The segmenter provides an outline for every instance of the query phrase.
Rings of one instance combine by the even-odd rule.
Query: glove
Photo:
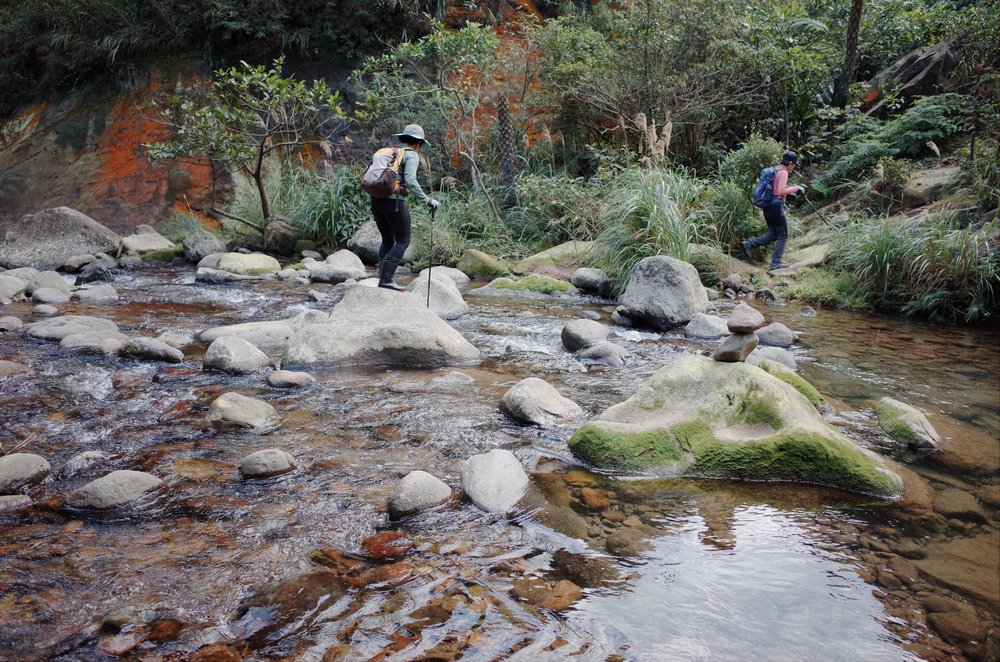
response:
[[[429,208],[433,210],[437,210],[441,205],[441,203],[435,199],[429,197],[426,202],[426,203]]]
[[[805,194],[807,190],[807,187],[803,185],[797,185],[798,190],[796,194]]]

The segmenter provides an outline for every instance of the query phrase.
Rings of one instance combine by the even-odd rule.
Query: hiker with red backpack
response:
[[[798,163],[797,153],[786,150],[779,165],[763,169],[754,193],[753,205],[762,209],[768,229],[766,234],[742,241],[743,255],[748,259],[752,258],[751,249],[775,242],[769,270],[781,269],[791,266],[782,260],[787,238],[787,223],[785,213],[785,201],[787,196],[804,192],[805,186],[788,186],[788,177]]]
[[[411,234],[411,221],[406,199],[411,193],[420,202],[435,210],[441,205],[438,201],[426,195],[417,180],[417,172],[420,163],[419,152],[423,145],[431,145],[426,139],[422,127],[416,124],[409,124],[402,132],[392,135],[398,146],[377,150],[362,182],[362,188],[372,196],[371,210],[382,240],[378,253],[378,287],[402,291],[406,290],[393,282],[393,277],[410,242]]]

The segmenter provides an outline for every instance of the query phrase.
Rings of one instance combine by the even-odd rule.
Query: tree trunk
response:
[[[855,70],[857,66],[857,53],[859,32],[862,13],[863,0],[852,0],[846,39],[844,64],[840,75],[836,80],[831,104],[842,109],[847,104],[849,88],[854,79]]]
[[[271,215],[270,203],[266,191],[263,179],[263,162],[266,151],[266,146],[268,138],[265,138],[260,145],[255,169],[252,173],[252,177],[258,190],[262,211],[263,223],[266,227]]]
[[[515,148],[512,123],[507,98],[504,94],[499,96],[497,109],[500,150],[501,181],[504,191],[504,195],[502,203],[504,209],[509,209],[515,206],[516,202],[515,191]]]

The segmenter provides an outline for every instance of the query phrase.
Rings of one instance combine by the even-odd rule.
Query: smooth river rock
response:
[[[428,285],[430,281],[430,310],[443,319],[448,320],[456,319],[469,312],[470,308],[459,289],[453,278],[437,270],[432,270],[429,276],[426,269],[407,286],[408,291],[422,300],[426,307],[428,291]]]
[[[50,340],[60,341],[68,335],[82,333],[96,333],[119,334],[119,328],[115,323],[108,320],[86,316],[67,315],[48,319],[27,325],[27,333],[33,337]]]
[[[509,264],[502,260],[477,249],[467,249],[458,260],[456,267],[470,278],[479,278],[490,279],[507,273],[509,269]]]
[[[77,289],[72,292],[72,298],[85,302],[114,301],[119,299],[119,294],[115,288],[107,284],[104,284],[95,286]]]
[[[378,261],[378,252],[382,241],[380,233],[373,219],[364,222],[347,243],[347,248],[367,263],[374,264]],[[411,242],[404,253],[403,258],[404,263],[412,262],[415,258],[416,253],[415,245]]]
[[[903,481],[877,457],[825,422],[813,404],[793,386],[759,368],[741,362],[723,363],[700,356],[687,356],[667,364],[652,375],[632,397],[611,407],[593,421],[582,426],[569,441],[570,449],[584,460],[597,467],[662,475],[683,475],[735,479],[816,483],[872,495],[899,497]]]
[[[388,509],[390,516],[395,517],[403,516],[441,504],[451,498],[452,490],[448,485],[428,472],[420,470],[415,470],[404,476],[388,499]]]
[[[752,365],[759,365],[762,361],[767,360],[775,361],[784,365],[792,370],[797,370],[797,363],[793,354],[786,349],[775,347],[757,346],[745,359],[746,363]]]
[[[109,251],[119,244],[121,237],[98,222],[82,213],[67,207],[59,207],[42,210],[22,217],[7,231],[6,243],[0,244],[0,264],[8,268],[29,266],[40,269],[55,268],[64,264],[69,258],[82,253],[93,253]]]
[[[743,362],[757,346],[758,342],[756,334],[752,333],[734,333],[726,337],[711,356],[712,360],[723,362]]]
[[[246,374],[272,366],[272,362],[268,355],[249,342],[239,337],[233,336],[222,336],[213,341],[206,352],[203,365],[205,369],[214,369],[231,374]]]
[[[48,304],[61,304],[69,302],[70,296],[63,292],[53,288],[44,287],[35,289],[32,293],[31,298],[35,303]]]
[[[521,464],[511,452],[503,449],[493,449],[489,453],[474,455],[465,460],[460,466],[461,482],[464,492],[475,505],[486,512],[495,513],[504,513],[514,506],[524,494],[530,482]]]
[[[196,264],[208,255],[225,253],[226,249],[225,245],[217,236],[206,230],[196,230],[184,238],[182,245],[185,258],[191,263]]]
[[[168,250],[176,248],[175,244],[158,233],[154,231],[130,235],[123,238],[122,242],[125,250],[129,252],[143,254],[156,251]]]
[[[282,449],[272,448],[256,451],[243,458],[239,466],[240,474],[246,479],[275,477],[293,471],[297,466],[295,459],[292,455]]]
[[[585,319],[579,319],[568,322],[561,331],[561,337],[564,347],[569,351],[574,352],[605,341],[610,332],[610,328],[596,321]]]
[[[271,386],[277,388],[299,388],[316,382],[315,377],[308,373],[299,371],[277,370],[269,374],[266,381]]]
[[[22,321],[18,318],[13,316],[4,316],[0,318],[0,332],[8,332],[20,330],[24,325]]]
[[[139,337],[126,340],[118,351],[119,356],[144,360],[161,361],[172,363],[178,363],[183,362],[184,358],[183,352],[161,341],[146,337]]]
[[[315,364],[348,364],[371,363],[412,367],[435,367],[479,361],[479,351],[458,332],[425,307],[419,296],[380,288],[353,286],[348,289],[326,322],[305,325],[291,338],[283,366]]]
[[[762,314],[750,306],[744,303],[739,303],[733,309],[727,321],[727,327],[730,332],[734,334],[747,334],[752,333],[761,328],[766,324],[766,320]]]
[[[507,391],[501,399],[500,410],[519,423],[542,426],[549,425],[556,419],[579,416],[583,413],[579,405],[559,394],[557,390],[542,379],[534,377],[523,379]]]
[[[627,316],[657,328],[664,329],[688,322],[698,313],[704,313],[708,306],[708,299],[694,266],[671,257],[659,255],[644,258],[636,264],[621,300],[625,307]]]
[[[420,271],[419,276],[423,276],[427,273],[442,275],[451,279],[459,288],[471,282],[471,278],[458,268],[436,265],[429,269],[424,269]]]
[[[775,322],[762,327],[756,331],[761,345],[786,348],[791,346],[797,339],[797,335],[790,329],[782,323]]]
[[[698,313],[685,327],[684,331],[685,337],[698,339],[711,340],[717,340],[726,336],[730,335],[726,320],[720,317],[703,313]]]
[[[289,341],[296,329],[292,320],[275,320],[271,321],[248,322],[210,328],[197,333],[197,339],[201,342],[210,344],[220,338],[228,336],[237,337],[248,342],[261,351],[268,353],[275,352],[278,356],[286,350]],[[321,318],[325,319],[327,315],[320,313]],[[320,311],[310,311],[316,313]]]
[[[610,342],[603,342],[590,346],[576,353],[576,358],[582,361],[585,361],[602,364],[611,367],[623,367],[629,355],[628,350],[621,346]]]
[[[0,304],[9,304],[14,300],[23,296],[27,288],[27,283],[19,278],[2,273],[0,273]]]
[[[39,483],[48,475],[51,469],[50,465],[43,457],[28,453],[13,453],[0,458],[0,494],[12,494],[25,487]]]
[[[306,265],[311,281],[326,282],[334,284],[341,283],[351,279],[365,278],[366,271],[362,260],[354,253],[348,250],[340,250],[326,257],[325,262],[311,262]]]
[[[118,470],[88,483],[70,494],[66,504],[73,508],[82,509],[97,509],[101,510],[117,507],[133,501],[149,491],[163,484],[162,480],[151,474],[145,472],[126,470]]]
[[[125,334],[115,333],[99,333],[89,332],[68,335],[59,342],[61,348],[85,354],[102,354],[108,356],[116,355],[129,339]]]
[[[233,392],[228,392],[221,395],[212,402],[205,421],[217,429],[258,428],[264,427],[272,417],[276,416],[276,410],[269,403]]]

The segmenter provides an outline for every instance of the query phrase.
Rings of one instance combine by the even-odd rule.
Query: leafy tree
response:
[[[842,70],[835,83],[832,101],[833,105],[842,108],[847,104],[849,88],[854,79],[858,56],[858,40],[862,14],[863,0],[852,0],[851,9],[846,35],[844,60]]]
[[[271,205],[264,181],[265,159],[276,156],[281,163],[306,146],[318,146],[329,154],[331,141],[337,138],[347,126],[339,103],[339,94],[331,91],[324,81],[313,81],[312,85],[282,75],[283,58],[277,58],[271,67],[250,65],[244,62],[239,66],[217,71],[213,83],[215,97],[211,103],[198,107],[190,100],[178,100],[174,107],[162,109],[162,121],[176,129],[175,139],[145,146],[151,158],[173,160],[187,158],[202,159],[212,166],[214,174],[239,171],[250,177],[257,189],[265,226],[271,218]],[[214,208],[213,213],[232,217],[260,231],[263,227],[242,217],[236,217]]]

